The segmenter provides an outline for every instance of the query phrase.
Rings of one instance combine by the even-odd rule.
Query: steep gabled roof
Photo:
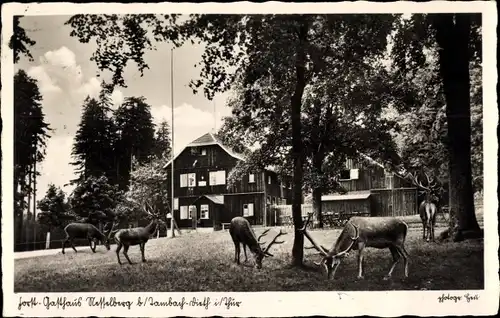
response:
[[[187,145],[171,160],[164,165],[164,169],[168,167],[172,161],[176,159],[186,148],[191,147],[203,146],[212,145],[218,145],[232,157],[239,160],[246,161],[243,155],[233,151],[228,147],[222,144],[222,142],[215,137],[212,133],[208,132],[194,140]]]

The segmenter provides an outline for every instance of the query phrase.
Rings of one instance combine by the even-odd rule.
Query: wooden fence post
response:
[[[51,234],[49,230],[46,235],[46,242],[45,249],[49,249],[50,245],[50,234]]]

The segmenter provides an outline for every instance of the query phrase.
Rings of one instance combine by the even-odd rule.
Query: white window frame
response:
[[[207,204],[204,204],[200,205],[200,218],[203,219],[210,219],[209,209],[209,205]]]
[[[189,219],[193,219],[192,208],[196,213],[197,215],[197,209],[196,205],[191,205],[189,206],[188,207],[188,211]]]
[[[201,156],[205,156],[207,153],[206,149],[204,148],[202,148],[201,151]]]
[[[250,172],[248,179],[249,178],[248,184],[249,183],[255,183],[255,174],[251,173]]]
[[[188,186],[188,174],[180,174],[180,187],[183,188]]]
[[[180,219],[183,220],[189,219],[188,218],[189,215],[188,210],[188,206],[180,206]]]
[[[174,210],[179,210],[179,198],[174,198]]]
[[[350,169],[350,178],[351,180],[355,180],[359,179],[359,169]]]
[[[210,186],[221,185],[225,185],[226,183],[226,171],[224,170],[221,170],[217,171],[210,171],[209,174],[209,184]]]
[[[243,204],[243,216],[246,217],[250,217],[254,216],[254,204],[252,203],[245,203],[247,204]]]
[[[270,175],[268,175],[268,184],[270,185],[272,183],[272,179]]]
[[[195,187],[196,185],[196,173],[188,173],[187,175],[187,179],[188,187]],[[192,182],[192,183],[190,182],[191,180]]]

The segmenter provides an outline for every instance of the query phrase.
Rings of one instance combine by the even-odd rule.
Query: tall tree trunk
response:
[[[322,189],[318,187],[317,187],[312,190],[313,207],[313,212],[317,219],[317,223],[319,228],[323,228],[324,227],[323,223],[322,212],[321,198],[322,194]]]
[[[470,14],[441,14],[433,17],[436,30],[436,37],[439,47],[439,57],[440,71],[443,79],[444,91],[447,106],[446,110],[449,142],[448,146],[449,156],[450,190],[450,201],[451,217],[456,218],[456,229],[450,229],[451,235],[455,241],[462,240],[465,236],[475,237],[481,232],[475,214],[473,196],[471,160],[471,134],[469,52]]]
[[[317,223],[319,228],[323,228],[322,208],[321,201],[321,197],[324,190],[319,186],[315,186],[312,192],[313,208],[313,212],[316,217]],[[324,160],[324,156],[321,152],[315,154],[313,158],[313,166],[315,174],[319,176],[322,174],[322,165]]]
[[[295,231],[294,243],[292,250],[292,264],[296,266],[302,266],[304,251],[303,253],[304,238],[303,233],[299,231],[303,225],[301,209],[303,172],[302,135],[301,112],[301,107],[303,92],[306,84],[305,75],[305,44],[308,30],[307,21],[301,21],[299,33],[299,43],[297,49],[297,53],[295,69],[296,73],[296,81],[294,93],[291,99],[291,113],[292,135],[292,154],[294,167],[293,168],[293,186],[292,209],[292,213]]]

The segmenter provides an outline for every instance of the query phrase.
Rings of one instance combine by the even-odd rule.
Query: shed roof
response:
[[[196,199],[193,203],[199,200],[200,198],[205,197],[207,198],[214,203],[217,204],[223,205],[224,203],[224,196],[222,195],[202,195]]]
[[[359,191],[355,192],[352,192],[344,195],[340,194],[326,195],[322,196],[321,200],[324,201],[334,201],[355,200],[361,200],[369,198],[371,194],[369,191]]]

